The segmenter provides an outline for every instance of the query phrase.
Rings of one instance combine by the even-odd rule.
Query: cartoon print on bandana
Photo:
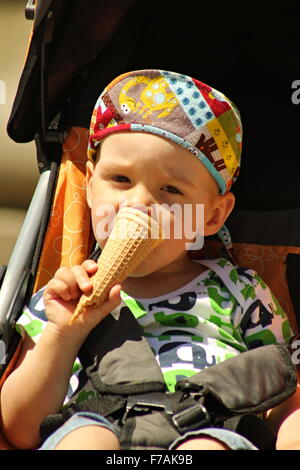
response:
[[[166,91],[168,84],[163,77],[157,78],[149,78],[145,76],[140,76],[130,80],[123,86],[119,95],[119,103],[122,110],[125,114],[134,113],[142,114],[144,119],[145,119],[154,112],[161,111],[156,117],[161,118],[168,116],[172,112],[173,108],[177,106],[178,102],[173,92]],[[130,94],[130,89],[137,86],[139,84],[146,85],[141,90],[139,98],[139,101],[135,100]]]
[[[285,314],[279,303],[262,280],[253,270],[234,266],[225,259],[218,259],[217,263],[225,274],[229,284],[236,287],[243,299],[242,306],[221,279],[213,270],[209,269],[198,276],[189,283],[173,292],[159,297],[146,299],[136,299],[121,291],[122,303],[111,313],[115,316],[121,315],[124,309],[129,309],[143,328],[144,334],[162,370],[168,390],[173,391],[178,380],[191,376],[200,370],[223,361],[249,349],[271,343],[289,342],[293,334]],[[42,290],[34,295],[30,303],[18,321],[36,343],[46,323],[42,294]],[[96,391],[82,389],[85,382],[85,374],[78,359],[76,359],[65,403],[76,393],[76,402],[84,399],[87,393],[92,396]],[[33,323],[39,321],[38,325]]]

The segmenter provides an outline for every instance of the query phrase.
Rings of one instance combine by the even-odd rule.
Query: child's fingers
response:
[[[57,270],[53,279],[55,279],[63,281],[68,287],[68,288],[70,295],[70,299],[68,300],[75,299],[80,295],[81,291],[74,273],[74,268],[62,267]]]
[[[104,316],[111,312],[113,310],[119,305],[121,301],[120,292],[121,288],[120,284],[115,284],[111,289],[109,293],[108,297],[104,303],[100,306],[101,312]]]
[[[113,285],[110,291],[109,294],[107,301],[110,302],[116,303],[121,301],[120,293],[121,289],[121,285],[119,284]]]
[[[68,284],[67,284],[62,280],[57,278],[53,278],[48,282],[47,287],[45,290],[44,296],[46,301],[50,298],[56,298],[58,297],[67,302],[71,300],[72,299]]]
[[[111,288],[108,297],[100,306],[93,307],[92,306],[90,312],[89,310],[89,315],[97,315],[98,322],[102,320],[104,318],[121,303],[121,299],[120,295],[121,285],[117,284]]]
[[[72,273],[74,276],[76,282],[81,292],[86,293],[90,290],[92,289],[93,285],[89,275],[85,268],[81,265],[77,265],[71,268]]]
[[[92,283],[90,278],[90,274],[87,272],[86,268],[81,265],[76,265],[71,268],[62,267],[58,269],[54,277],[63,281],[68,285],[71,299],[76,299],[82,293],[86,293],[92,289]],[[94,266],[90,266],[91,274],[93,270],[95,270]]]
[[[81,266],[90,274],[88,275],[93,275],[98,269],[98,265],[95,260],[88,259],[83,262]]]

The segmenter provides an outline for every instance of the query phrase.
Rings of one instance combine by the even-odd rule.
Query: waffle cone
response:
[[[93,288],[92,293],[88,296],[83,294],[80,299],[76,308],[71,318],[70,324],[91,305],[101,305],[107,297],[110,290],[113,285],[122,282],[150,253],[163,239],[163,233],[161,228],[157,222],[141,211],[128,207],[123,207],[118,213],[112,230],[98,261],[98,269],[96,273],[92,278]]]

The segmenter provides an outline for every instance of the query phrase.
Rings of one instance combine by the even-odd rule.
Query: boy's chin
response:
[[[153,273],[156,269],[155,265],[151,261],[150,256],[148,256],[132,271],[128,277],[131,278],[140,278],[145,277]]]
[[[146,276],[152,273],[154,271],[149,268],[149,270],[142,266],[138,266],[128,277],[129,278],[141,278]]]

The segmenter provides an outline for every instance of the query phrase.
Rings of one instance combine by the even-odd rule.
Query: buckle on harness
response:
[[[165,411],[170,415],[171,411],[168,406],[168,401],[166,398],[167,395],[165,393],[157,392],[153,392],[149,393],[145,393],[136,395],[132,395],[128,396],[125,413],[122,419],[123,425],[129,414],[134,411],[138,413],[144,413],[151,410],[156,409],[159,411]]]
[[[196,403],[196,404],[188,408],[177,413],[172,416],[172,420],[174,424],[180,433],[183,434],[188,431],[204,427],[206,425],[211,423],[211,418],[207,410],[204,405],[200,403]]]
[[[129,396],[128,399],[125,413],[122,419],[122,423],[124,424],[130,413],[139,414],[146,414],[153,410],[165,412],[171,419],[173,424],[180,433],[182,434],[190,430],[199,428],[211,423],[211,418],[205,406],[201,402],[201,400],[193,404],[190,403],[186,408],[178,412],[174,412],[174,405],[180,396],[182,399],[182,392],[171,394],[159,392],[150,392],[152,393],[147,393]],[[177,394],[177,400],[173,400]]]

